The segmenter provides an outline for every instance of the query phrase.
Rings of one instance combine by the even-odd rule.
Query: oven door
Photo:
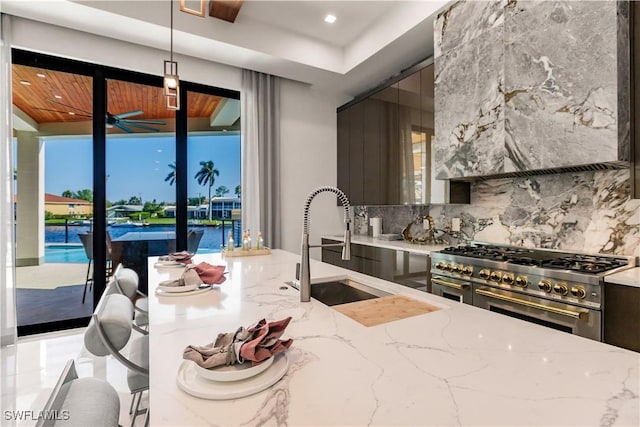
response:
[[[491,311],[577,335],[596,340],[601,341],[601,312],[577,306],[559,303],[541,298],[507,291],[487,286],[475,285],[474,294],[474,305]]]
[[[439,296],[456,301],[468,304],[472,304],[473,293],[472,290],[472,284],[469,282],[438,275],[433,275],[431,278],[431,283],[432,293]]]

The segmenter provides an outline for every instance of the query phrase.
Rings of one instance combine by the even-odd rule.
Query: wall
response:
[[[286,80],[282,82],[281,99],[282,118],[281,123],[281,166],[282,224],[283,228],[282,241],[282,248],[291,252],[300,253],[304,202],[308,194],[317,187],[327,185],[335,186],[337,178],[336,125],[336,107],[345,101],[337,96],[316,90],[312,87],[301,83]],[[331,193],[323,193],[316,197],[311,206],[310,220],[311,244],[319,243],[321,235],[330,234],[339,234],[343,228],[343,217],[342,208],[337,207],[335,195]],[[319,250],[313,249],[312,258],[320,259],[321,255]]]
[[[299,254],[303,204],[307,193],[319,185],[336,185],[336,108],[346,101],[343,95],[316,91],[313,87],[284,79],[281,88],[281,158],[282,174],[281,178],[282,228],[282,248]],[[162,74],[162,65],[168,54],[162,51],[42,23],[16,18],[13,27],[13,46],[34,51],[157,75]],[[186,56],[174,55],[179,63],[181,79],[228,89],[241,90],[241,69]],[[315,242],[321,234],[339,232],[342,228],[340,211],[333,201],[318,201],[314,202],[312,217],[314,224],[312,235]],[[315,258],[320,258],[319,252],[313,254]]]
[[[425,210],[435,219],[435,228],[442,229],[450,225],[451,217],[462,218],[462,226],[466,239],[503,244],[560,249],[591,253],[603,253],[633,256],[640,256],[640,200],[630,198],[629,170],[614,170],[612,171],[584,172],[537,176],[524,178],[489,180],[472,184],[471,205],[437,205],[425,206],[420,209],[411,206],[390,208],[370,207],[358,209],[361,215],[375,216],[379,214],[383,215],[383,232],[391,232],[385,226],[386,216],[397,217],[402,216],[413,221],[417,213],[424,214]]]

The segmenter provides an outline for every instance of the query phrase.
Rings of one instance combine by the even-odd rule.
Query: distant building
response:
[[[66,215],[73,216],[93,216],[93,202],[81,199],[71,198],[45,193],[45,211],[47,211],[54,215],[58,215],[62,216]]]
[[[129,217],[130,214],[140,213],[144,210],[142,205],[114,205],[106,209],[108,218],[124,218]]]
[[[211,201],[212,217],[216,218],[225,219],[231,219],[233,210],[241,209],[241,199],[236,197],[213,197]]]
[[[232,211],[236,211],[241,209],[241,199],[234,197],[213,197],[211,203],[212,217],[218,219],[232,219]],[[188,206],[187,218],[191,219],[208,219],[208,205],[206,204],[196,206]],[[163,215],[166,217],[175,217],[176,206],[165,206],[163,209]]]

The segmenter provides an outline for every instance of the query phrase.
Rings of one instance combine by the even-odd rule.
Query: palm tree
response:
[[[213,220],[212,219],[211,200],[211,191],[215,181],[215,176],[219,176],[219,172],[217,168],[214,167],[214,162],[210,160],[208,161],[201,161],[200,163],[201,169],[196,173],[195,178],[200,185],[208,185],[209,221]]]
[[[174,184],[176,179],[176,164],[174,161],[173,163],[168,165],[169,166],[171,170],[164,180],[165,182],[169,182],[170,186]]]
[[[241,197],[241,185],[237,185],[235,189],[235,194],[237,197]]]

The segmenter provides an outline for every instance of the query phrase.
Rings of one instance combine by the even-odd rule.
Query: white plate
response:
[[[274,357],[270,357],[270,358],[253,367],[251,362],[246,362],[241,364],[227,365],[221,366],[211,369],[207,369],[200,366],[193,362],[196,368],[196,372],[199,376],[208,380],[224,382],[235,381],[241,380],[252,377],[261,373],[272,365]]]
[[[199,287],[199,284],[180,286],[164,286],[160,284],[159,284],[157,288],[164,292],[171,293],[180,293],[193,291]]]
[[[184,267],[187,266],[183,263],[175,261],[162,261],[158,260],[154,265],[156,267],[180,267],[180,266]]]
[[[196,397],[213,400],[225,400],[238,398],[248,396],[264,390],[277,382],[286,374],[289,364],[286,354],[280,353],[274,357],[275,360],[271,366],[263,372],[255,376],[243,380],[228,382],[224,382],[210,381],[199,376],[196,372],[194,362],[186,360],[180,365],[177,376],[177,383],[179,388],[185,392]]]
[[[156,295],[160,296],[173,297],[188,296],[195,295],[210,291],[213,288],[209,287],[206,287],[208,288],[196,289],[191,291],[185,292],[168,292],[161,290],[163,289],[156,288],[155,293]]]

